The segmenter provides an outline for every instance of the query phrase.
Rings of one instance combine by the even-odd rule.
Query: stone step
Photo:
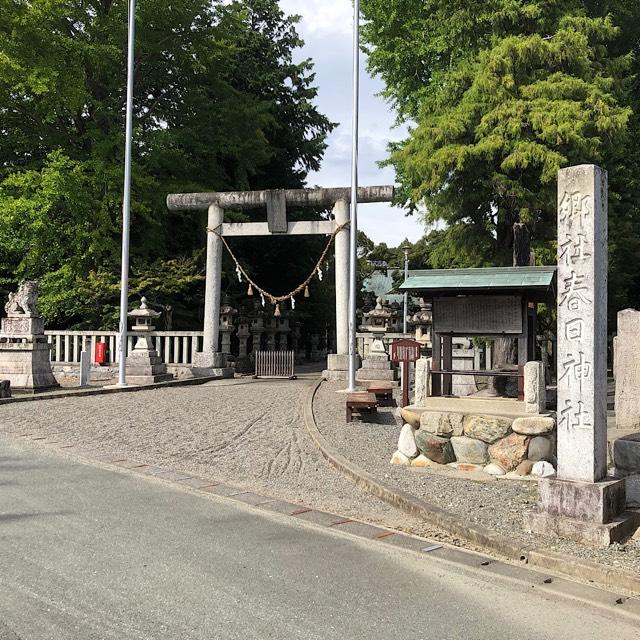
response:
[[[356,372],[356,380],[361,381],[373,381],[380,380],[395,381],[395,371],[391,370],[371,369],[366,369],[362,368]]]
[[[362,369],[391,370],[392,366],[391,362],[387,360],[373,359],[375,360],[368,359],[362,360]]]
[[[148,366],[132,366],[127,364],[126,370],[127,372],[127,376],[153,376],[162,375],[167,373],[167,367],[163,364],[159,364]]]
[[[127,374],[127,383],[135,385],[138,384],[149,384],[168,381],[173,379],[173,374],[164,373],[163,374],[149,375],[131,375]]]

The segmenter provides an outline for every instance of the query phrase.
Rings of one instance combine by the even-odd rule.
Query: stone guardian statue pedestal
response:
[[[37,311],[38,293],[38,283],[34,281],[22,281],[16,293],[10,293],[5,309],[8,317],[2,318],[0,334],[0,379],[9,380],[12,389],[37,392],[59,387],[51,369],[50,358],[50,347],[44,334],[44,322]]]

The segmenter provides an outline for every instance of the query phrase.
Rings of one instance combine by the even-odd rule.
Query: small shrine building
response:
[[[400,287],[400,291],[413,294],[432,304],[432,396],[451,395],[452,375],[506,375],[517,376],[521,393],[523,389],[523,368],[526,363],[536,359],[537,311],[538,304],[546,302],[552,303],[556,294],[556,266],[530,266],[526,267],[503,267],[411,271],[408,277]],[[452,343],[454,337],[505,337],[512,338],[518,342],[518,371],[514,373],[502,371],[455,371],[452,367]]]

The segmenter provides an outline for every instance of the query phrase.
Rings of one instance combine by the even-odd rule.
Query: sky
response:
[[[280,0],[281,7],[288,14],[297,14],[302,16],[297,28],[306,45],[295,54],[298,59],[309,58],[313,59],[317,86],[319,91],[316,103],[320,111],[339,124],[329,137],[321,171],[309,174],[308,186],[336,187],[349,186],[351,181],[352,50],[353,6],[351,0]],[[359,117],[359,182],[360,186],[391,184],[395,182],[393,167],[380,168],[377,163],[387,157],[386,147],[389,141],[403,138],[403,131],[393,128],[395,116],[382,97],[376,95],[384,88],[380,79],[370,77],[365,69],[366,58],[361,52],[360,106]],[[359,205],[358,214],[358,227],[377,243],[385,242],[389,246],[398,246],[406,237],[413,243],[424,235],[424,225],[416,216],[407,217],[403,210],[386,204]]]

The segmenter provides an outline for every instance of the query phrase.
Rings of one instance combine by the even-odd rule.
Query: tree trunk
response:
[[[494,343],[492,368],[496,370],[511,368],[517,364],[518,352],[518,341],[510,338],[497,338]],[[520,222],[513,225],[513,267],[528,266],[531,264],[531,250],[530,235],[526,226]],[[496,395],[505,395],[506,382],[511,379],[501,377],[492,377],[490,384],[490,388],[492,388]]]
[[[521,223],[515,223],[513,226],[513,266],[529,266],[531,263],[531,245],[529,232],[526,226]]]

